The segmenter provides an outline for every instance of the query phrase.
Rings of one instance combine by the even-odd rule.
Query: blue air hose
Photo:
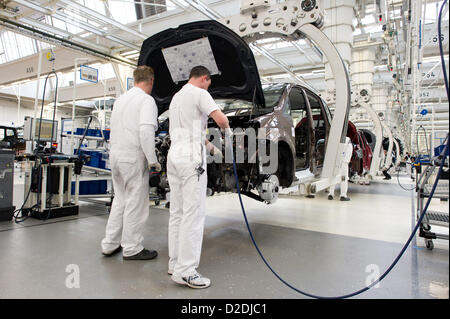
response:
[[[444,0],[444,1],[440,9],[438,20],[438,34],[439,40],[438,38],[439,43],[439,47],[441,62],[442,67],[443,71],[444,81],[448,100],[449,99],[450,99],[449,89],[449,85],[448,80],[446,68],[444,55],[443,44],[441,39],[443,38],[442,33],[442,16],[443,10],[446,4],[447,4],[447,0]]]
[[[447,144],[443,151],[443,156],[438,173],[429,197],[413,231],[397,257],[385,272],[375,281],[366,287],[352,293],[344,295],[331,297],[329,296],[319,296],[301,290],[295,287],[283,279],[271,266],[264,256],[256,242],[251,229],[243,203],[242,199],[234,155],[232,151],[233,167],[237,191],[242,211],[246,226],[253,244],[255,247],[259,255],[265,264],[276,277],[284,284],[293,290],[301,294],[312,298],[321,299],[343,299],[353,297],[362,293],[368,290],[383,280],[395,266],[398,262],[408,247],[415,235],[415,234],[420,226],[426,212],[433,196],[445,162],[445,155],[449,146],[450,139],[447,137]],[[226,138],[232,150],[232,144],[231,137],[227,136]]]
[[[409,238],[398,255],[386,271],[375,281],[366,287],[354,292],[345,295],[337,296],[319,296],[301,290],[295,287],[283,279],[271,266],[262,253],[256,242],[249,224],[242,199],[234,155],[232,151],[233,167],[237,191],[242,211],[246,226],[253,244],[262,260],[272,273],[285,285],[298,293],[308,297],[319,299],[343,299],[353,297],[367,291],[384,279],[396,265],[403,255],[417,232],[427,211],[434,194],[443,169],[450,140],[449,136],[447,133],[446,145],[441,155],[442,159],[437,176],[425,206]],[[442,45],[441,39],[441,22],[443,9],[447,2],[447,0],[445,0],[440,9],[438,26],[439,40],[439,44],[441,59],[444,75],[444,79],[447,92],[447,96],[449,96],[449,89]],[[231,137],[230,135],[225,135],[231,149],[233,149]]]

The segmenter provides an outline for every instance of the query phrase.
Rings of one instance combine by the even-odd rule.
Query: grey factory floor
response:
[[[99,251],[108,215],[104,205],[81,203],[79,216],[41,221],[29,219],[22,223],[0,222],[0,298],[226,298],[305,298],[285,286],[266,268],[251,242],[242,217],[237,195],[225,194],[208,198],[206,222],[201,262],[198,271],[213,280],[211,287],[202,291],[176,285],[167,274],[167,226],[169,214],[166,208],[152,206],[145,231],[144,245],[159,251],[157,259],[150,261],[123,261],[121,255],[105,259]],[[350,184],[349,191],[351,202],[328,201],[325,194],[319,194],[315,199],[299,198],[280,198],[274,205],[266,205],[244,197],[249,220],[257,242],[268,260],[284,279],[296,287],[314,294],[329,296],[345,294],[364,287],[378,273],[383,273],[400,251],[414,224],[413,193],[401,189],[394,178],[389,182],[378,178],[369,186]],[[436,240],[434,251],[425,249],[423,238],[417,237],[394,269],[378,286],[355,298],[449,298],[449,241]],[[80,288],[66,288],[70,268],[69,264],[79,267]],[[433,207],[448,210],[448,204],[433,200]],[[410,187],[408,179],[404,175],[399,179],[406,187]],[[448,233],[448,227],[440,230]]]

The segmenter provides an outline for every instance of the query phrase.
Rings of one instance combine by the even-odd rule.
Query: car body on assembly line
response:
[[[17,155],[25,152],[25,142],[23,138],[19,135],[22,128],[17,127],[0,125],[0,148],[12,149],[15,150]]]
[[[347,134],[351,141],[353,146],[353,152],[351,160],[349,167],[349,179],[354,180],[361,178],[365,178],[368,173],[369,173],[373,155],[371,147],[366,138],[365,131],[357,129],[353,122],[349,121],[348,125]]]
[[[267,147],[264,151],[259,147],[254,151],[248,147],[248,138],[244,137],[241,145],[237,145],[238,133],[234,142],[234,151],[241,147],[245,148],[244,161],[237,163],[240,190],[244,194],[258,200],[270,203],[276,199],[280,187],[289,187],[296,179],[296,171],[309,171],[312,176],[319,177],[324,162],[327,139],[331,125],[331,115],[329,109],[320,97],[310,89],[301,85],[286,83],[274,83],[262,85],[253,54],[247,43],[231,30],[216,21],[201,21],[182,25],[175,29],[169,29],[155,35],[144,41],[138,64],[151,66],[156,74],[152,95],[157,103],[159,114],[159,132],[156,144],[159,160],[163,168],[160,180],[154,178],[152,187],[159,182],[164,187],[168,186],[165,172],[167,152],[170,146],[168,107],[172,97],[187,81],[174,82],[161,49],[176,46],[203,38],[208,38],[219,73],[212,75],[212,83],[208,91],[228,118],[232,129],[241,128],[245,130],[252,127],[257,133],[258,142]],[[236,186],[231,162],[208,162],[208,187],[211,192],[236,192]],[[277,165],[272,173],[266,173],[263,168],[267,163],[260,162],[260,156],[263,151],[273,160],[272,152],[276,152]],[[211,118],[208,124],[209,131],[217,127]],[[222,143],[223,154],[227,153]]]

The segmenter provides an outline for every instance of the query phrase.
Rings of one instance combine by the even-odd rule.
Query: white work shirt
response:
[[[197,87],[188,83],[182,87],[182,89],[173,96],[169,109],[169,131],[171,139],[171,145],[177,144],[204,145],[206,138],[206,133],[208,117],[214,110],[220,110],[208,91]]]
[[[153,130],[156,131],[158,127],[157,117],[158,111],[156,104],[152,96],[144,92],[141,88],[133,87],[115,101],[111,118],[111,123],[110,127],[111,131],[110,141],[111,147],[111,152],[126,152],[139,153],[136,155],[144,155],[140,139],[140,127],[143,125],[151,125]]]
[[[344,163],[349,163],[351,160],[353,152],[353,146],[351,142],[350,143],[346,143],[344,147],[343,154],[342,153],[343,158],[342,159]]]

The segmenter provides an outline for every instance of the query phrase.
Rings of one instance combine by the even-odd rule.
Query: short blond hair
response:
[[[153,78],[154,80],[154,72],[152,68],[148,66],[144,65],[140,66],[139,66],[134,70],[133,74],[134,80],[135,83],[144,82],[150,82]]]

